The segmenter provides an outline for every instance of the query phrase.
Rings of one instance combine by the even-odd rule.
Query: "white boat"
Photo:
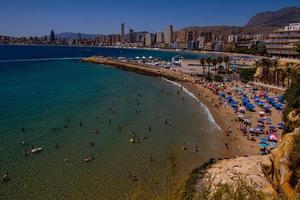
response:
[[[42,147],[38,147],[33,149],[32,148],[31,153],[38,153],[42,151],[43,150]]]

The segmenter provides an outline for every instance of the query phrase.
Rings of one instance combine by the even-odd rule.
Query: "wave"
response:
[[[176,82],[172,81],[162,77],[162,79],[172,84],[181,88],[182,88],[183,91],[187,94],[193,98],[198,102],[199,102],[201,106],[204,110],[208,116],[209,121],[211,121],[216,127],[217,128],[222,131],[221,127],[217,124],[211,113],[206,105],[201,102],[195,95],[186,88],[180,84]]]
[[[63,58],[45,58],[29,59],[16,59],[4,60],[0,60],[0,63],[18,62],[28,62],[43,61],[61,60],[78,60],[84,58],[82,57],[67,57]]]

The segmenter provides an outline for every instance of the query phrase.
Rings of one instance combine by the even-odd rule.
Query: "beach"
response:
[[[114,66],[120,69],[122,69],[152,76],[160,76],[172,81],[179,83],[178,87],[183,86],[189,91],[193,93],[195,98],[199,99],[200,103],[205,105],[208,110],[207,116],[212,118],[213,122],[216,123],[217,128],[221,130],[222,134],[220,136],[225,148],[219,153],[225,158],[229,158],[241,156],[248,156],[260,154],[259,138],[255,138],[254,141],[244,136],[241,130],[241,122],[238,121],[237,113],[224,102],[219,99],[219,95],[207,87],[208,82],[207,82],[201,78],[173,70],[152,67],[147,65],[127,62],[125,62],[108,58],[96,57],[92,57],[83,59],[84,62],[88,62]],[[281,112],[274,109],[272,113],[269,117],[275,124],[281,122]],[[262,117],[257,113],[261,110],[259,108],[254,112],[247,112],[246,115],[254,122],[256,122]],[[245,88],[246,84],[236,80],[235,83],[226,83],[228,87],[240,87]],[[226,134],[227,128],[231,128],[231,134]],[[281,135],[281,131],[278,131],[278,137],[280,142]],[[277,96],[269,90],[269,95]],[[239,98],[240,95],[234,94],[234,98]],[[263,87],[258,87],[263,91]],[[240,99],[240,104],[242,103]]]

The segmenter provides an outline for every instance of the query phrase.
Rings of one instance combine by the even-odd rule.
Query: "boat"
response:
[[[31,153],[39,153],[43,150],[42,147],[36,147],[38,148],[31,149]]]

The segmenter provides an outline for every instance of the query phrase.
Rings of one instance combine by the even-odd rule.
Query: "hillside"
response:
[[[257,14],[251,18],[245,26],[246,27],[263,27],[261,26],[268,27],[277,27],[284,26],[290,23],[293,23],[300,22],[300,8],[296,7],[287,7],[276,11],[272,11],[262,12]]]
[[[245,34],[260,34],[269,33],[277,29],[287,25],[290,23],[300,22],[300,8],[296,7],[288,7],[275,11],[268,11],[259,13],[252,17],[244,27],[234,26],[227,26],[223,25],[217,26],[198,26],[186,27],[178,30],[177,32],[184,30],[190,31],[195,30],[201,32],[211,32],[214,34],[218,34],[222,33],[222,35],[226,36],[232,34],[236,34],[240,35]]]

